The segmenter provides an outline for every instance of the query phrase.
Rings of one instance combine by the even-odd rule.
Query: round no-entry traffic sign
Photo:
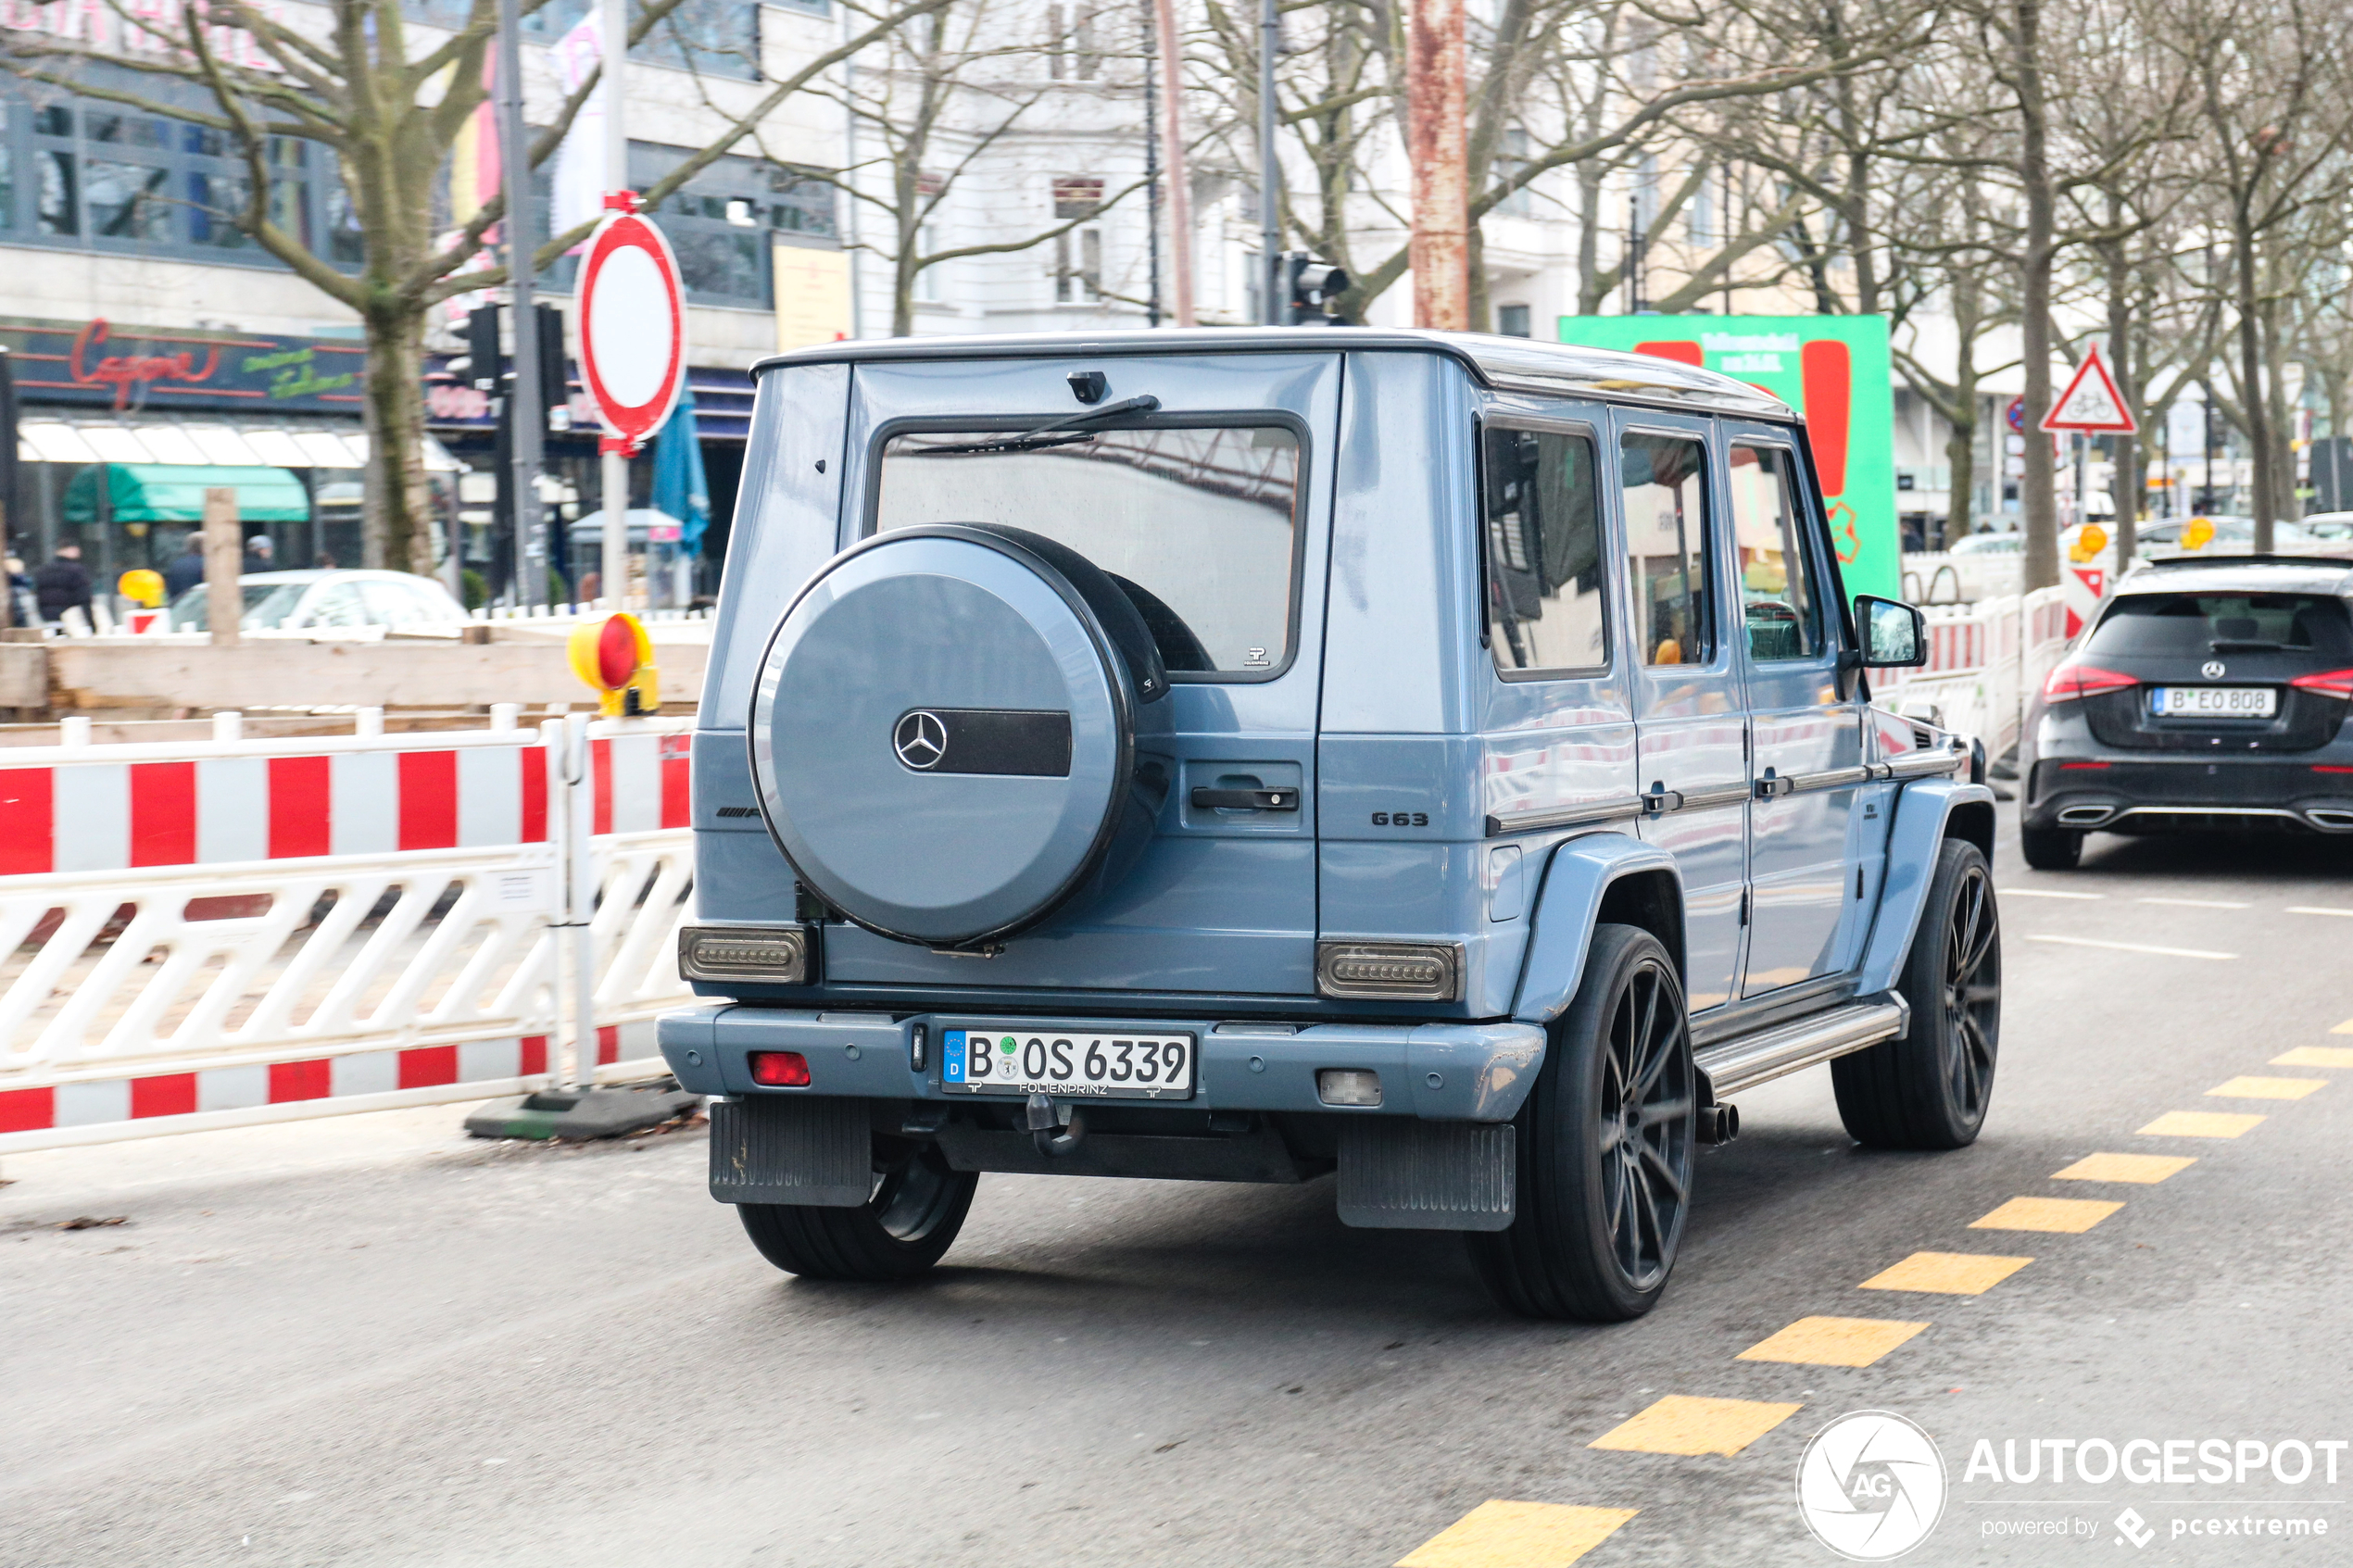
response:
[[[607,218],[591,238],[580,284],[580,328],[584,378],[606,426],[634,450],[669,419],[684,381],[684,302],[675,257],[665,237],[652,222],[635,213],[617,212]]]

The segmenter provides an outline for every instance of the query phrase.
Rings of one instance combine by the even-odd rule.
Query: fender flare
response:
[[[1993,822],[1994,797],[1989,786],[1953,780],[1921,780],[1905,784],[1899,792],[1887,842],[1884,877],[1857,979],[1856,993],[1867,997],[1893,988],[1908,955],[1935,868],[1940,842],[1949,836],[1965,837],[1985,848]]]
[[[1548,1024],[1570,1006],[1580,982],[1592,935],[1610,885],[1636,873],[1664,872],[1675,888],[1677,931],[1667,944],[1680,967],[1682,882],[1673,857],[1666,850],[1621,833],[1598,833],[1565,841],[1549,856],[1536,900],[1512,1014],[1519,1022]]]

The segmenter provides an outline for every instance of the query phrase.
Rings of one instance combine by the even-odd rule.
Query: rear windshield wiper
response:
[[[986,440],[925,449],[925,455],[964,455],[1022,451],[1092,440],[1094,432],[1077,428],[1120,415],[1151,413],[1161,407],[1160,400],[1153,395],[1141,395],[1044,423],[1029,430]]]

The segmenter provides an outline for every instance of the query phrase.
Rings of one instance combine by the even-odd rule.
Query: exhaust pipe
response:
[[[2343,831],[2353,830],[2353,809],[2323,808],[2308,809],[2305,814],[2314,826],[2330,831]]]
[[[2057,821],[2063,826],[2092,828],[2108,821],[2116,814],[2116,808],[2104,806],[2076,806],[2064,809],[2057,813]]]
[[[1697,1140],[1702,1145],[1712,1146],[1729,1144],[1738,1136],[1739,1117],[1736,1105],[1720,1103],[1703,1106],[1698,1111]]]

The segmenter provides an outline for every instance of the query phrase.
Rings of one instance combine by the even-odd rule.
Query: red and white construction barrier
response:
[[[651,1019],[688,997],[674,970],[674,937],[691,889],[684,721],[631,720],[591,725],[566,787],[561,735],[519,730],[507,713],[488,731],[294,740],[245,742],[229,721],[211,744],[24,747],[0,764],[0,1150],[520,1092],[541,1085],[560,1064],[555,922],[564,917],[568,864],[598,890],[587,931],[598,1076],[615,1080],[660,1072]],[[564,854],[574,810],[584,831]]]
[[[2016,742],[2024,705],[2065,652],[2070,637],[2067,590],[2056,586],[2019,596],[1992,597],[1968,606],[1931,606],[1922,611],[1929,623],[1931,659],[1923,669],[1872,671],[1871,684],[1880,706],[1926,715],[1929,708],[1945,727],[1982,738],[1991,755],[1999,756]]]

